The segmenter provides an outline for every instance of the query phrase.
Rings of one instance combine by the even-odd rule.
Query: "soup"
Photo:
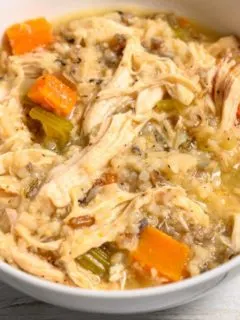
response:
[[[240,189],[239,178],[240,148],[239,42],[235,36],[219,36],[200,27],[189,19],[170,13],[135,14],[121,11],[70,19],[52,26],[45,18],[39,18],[9,27],[6,31],[6,42],[1,49],[0,70],[1,74],[0,91],[0,255],[3,260],[17,268],[51,281],[84,288],[113,290],[162,285],[194,276],[218,266],[238,254],[240,249]]]

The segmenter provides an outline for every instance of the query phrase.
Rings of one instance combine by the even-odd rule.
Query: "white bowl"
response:
[[[27,274],[12,267],[0,261],[0,276],[2,280],[17,289],[40,300],[67,308],[94,312],[115,313],[135,313],[166,309],[187,303],[194,300],[232,278],[240,271],[240,257],[236,257],[227,263],[213,270],[191,279],[188,279],[181,282],[159,287],[126,291],[93,291],[77,288],[73,288],[49,282]],[[174,10],[181,14],[195,18],[204,24],[224,32],[237,34],[240,27],[239,17],[240,5],[240,0],[127,0],[123,1],[115,0],[69,0],[65,1],[55,0],[8,0],[6,1],[1,1],[0,22],[0,34],[10,23],[37,16],[45,16],[49,18],[54,18],[61,15],[83,9],[108,8],[120,8],[127,6],[141,5],[151,9],[155,9]]]

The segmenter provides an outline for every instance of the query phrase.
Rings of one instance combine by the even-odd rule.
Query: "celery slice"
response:
[[[200,31],[199,31],[197,27],[193,22],[189,20],[186,26],[182,27],[180,24],[179,17],[178,17],[174,14],[171,13],[166,16],[167,21],[173,30],[175,34],[175,37],[181,39],[181,40],[186,42],[198,39],[199,41],[203,36]]]
[[[157,103],[157,107],[158,111],[163,111],[167,112],[171,111],[176,110],[179,112],[185,108],[186,106],[180,102],[176,100],[172,99],[164,99],[166,100],[162,100]]]
[[[88,252],[81,256],[76,259],[79,264],[84,268],[92,272],[97,275],[102,276],[107,276],[108,272],[109,272],[111,256],[116,252],[116,247],[115,247],[111,244],[105,244],[98,248],[94,248],[88,251]]]
[[[47,147],[49,144],[54,145],[55,142],[60,149],[61,149],[65,147],[68,142],[70,138],[71,130],[72,132],[73,127],[72,123],[70,121],[58,116],[39,107],[35,107],[30,110],[29,114],[32,119],[40,121],[42,125],[45,135],[44,143]]]
[[[180,27],[178,27],[174,29],[175,35],[175,36],[181,40],[186,41],[184,42],[190,41],[191,37],[190,33],[188,29],[184,29]]]

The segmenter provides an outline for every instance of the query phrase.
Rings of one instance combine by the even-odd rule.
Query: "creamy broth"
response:
[[[185,17],[178,17],[173,13],[124,10],[79,13],[53,21],[53,36],[50,24],[43,19],[8,29],[6,35],[9,47],[2,46],[0,65],[1,71],[0,94],[1,103],[0,134],[0,255],[3,260],[31,274],[68,285],[94,289],[120,290],[162,285],[192,277],[220,265],[240,252],[240,187],[238,182],[240,157],[239,104],[239,42],[235,36],[222,36]],[[18,42],[24,38],[24,44]]]

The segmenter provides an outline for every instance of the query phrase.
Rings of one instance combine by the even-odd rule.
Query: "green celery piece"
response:
[[[44,132],[46,136],[45,139],[45,143],[50,141],[54,142],[58,143],[57,144],[61,149],[65,147],[68,142],[70,138],[71,130],[72,132],[73,127],[72,123],[68,120],[58,116],[39,107],[35,107],[31,109],[29,114],[32,119],[40,121],[42,125]]]
[[[110,265],[110,260],[113,253],[116,252],[116,248],[114,247],[110,244],[106,244],[98,248],[93,248],[83,255],[81,256],[76,259],[79,264],[79,265],[97,275],[101,276],[106,276],[108,273]]]
[[[192,23],[189,23],[186,27],[182,27],[179,25],[179,21],[178,17],[174,14],[171,13],[166,16],[167,21],[173,30],[176,38],[178,38],[186,42],[193,40],[195,38],[201,37],[200,36],[201,34],[200,33]]]
[[[173,99],[166,99],[158,102],[157,105],[158,111],[164,111],[168,112],[169,111],[176,110],[180,112],[182,110],[186,107],[185,105],[178,101]]]
[[[92,272],[97,275],[102,276],[103,276],[106,272],[105,266],[94,257],[93,256],[91,251],[90,253],[86,254],[82,257],[78,259],[78,263],[84,268]]]
[[[175,36],[181,40],[185,41],[186,42],[190,40],[191,38],[190,31],[188,29],[184,29],[180,27],[176,27],[174,30]]]

